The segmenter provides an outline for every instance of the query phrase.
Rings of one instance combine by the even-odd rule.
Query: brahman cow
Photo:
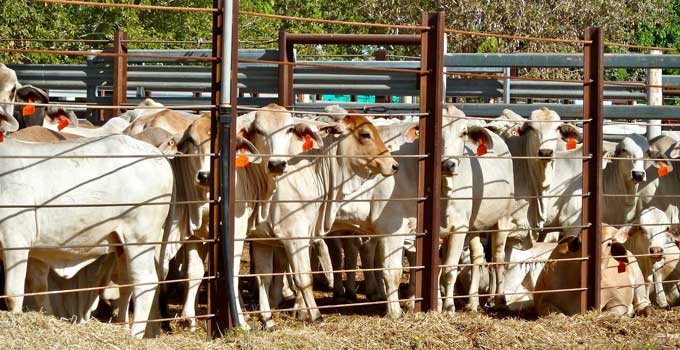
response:
[[[283,133],[264,135],[268,145],[262,147],[256,142],[255,147],[272,149],[273,155],[262,156],[270,176],[276,176],[276,189],[265,221],[256,228],[259,233],[280,239],[295,274],[294,281],[304,300],[312,322],[321,318],[312,293],[309,249],[311,243],[331,230],[342,201],[357,194],[367,180],[377,175],[392,176],[398,169],[398,164],[390,155],[375,127],[366,118],[359,116],[347,116],[337,123],[321,127],[318,134],[306,125],[281,125]],[[289,149],[292,140],[297,142],[302,150],[313,157],[280,156]],[[257,129],[262,122],[257,117],[251,126],[257,134]],[[327,134],[322,140],[320,133]],[[277,151],[283,146],[283,152]]]
[[[634,312],[647,316],[651,312],[650,303],[644,285],[644,279],[638,263],[633,254],[626,250],[622,244],[615,241],[617,229],[608,225],[602,225],[602,261],[599,262],[601,271],[601,299],[600,310],[610,312],[620,316],[625,315],[633,316]],[[581,257],[581,242],[579,236],[565,236],[550,255],[549,259],[558,261],[551,261],[546,264],[541,273],[536,284],[536,293],[534,297],[534,304],[539,315],[546,315],[552,313],[563,313],[569,315],[577,314],[580,310],[579,303],[581,290],[552,292],[559,289],[578,289],[580,285],[582,261],[576,259]]]
[[[680,223],[680,206],[678,203],[678,196],[680,196],[680,172],[675,169],[676,160],[680,159],[680,143],[668,136],[663,135],[650,140],[650,151],[648,155],[651,160],[648,161],[652,166],[647,167],[647,181],[640,186],[639,192],[643,208],[655,207],[663,211],[668,217],[670,221],[675,224]]]
[[[621,229],[616,237],[618,241],[623,243],[626,248],[634,254],[639,255],[638,262],[648,285],[647,289],[658,306],[667,308],[671,306],[680,304],[680,294],[678,290],[680,283],[676,282],[664,283],[671,275],[677,277],[680,273],[678,262],[680,251],[672,239],[680,239],[680,225],[673,225],[663,211],[653,206],[642,211],[638,222],[632,226]]]

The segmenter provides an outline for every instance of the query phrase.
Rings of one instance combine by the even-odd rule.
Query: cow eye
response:
[[[294,131],[293,127],[291,127],[285,132],[289,134],[293,132]]]
[[[361,132],[360,135],[361,138],[364,139],[371,139],[371,134],[368,132]]]
[[[463,137],[467,137],[468,135],[468,131],[466,130],[462,132],[461,136]]]

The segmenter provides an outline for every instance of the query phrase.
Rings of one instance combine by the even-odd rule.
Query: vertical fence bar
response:
[[[590,258],[581,264],[581,288],[588,287],[587,292],[581,294],[581,312],[591,309],[599,309],[600,303],[600,289],[601,273],[600,269],[601,255],[602,197],[602,182],[603,121],[604,113],[603,105],[604,95],[604,39],[602,27],[587,28],[584,38],[593,42],[584,46],[584,79],[591,82],[584,84],[584,119],[592,121],[584,121],[583,134],[583,155],[593,154],[591,159],[585,159],[583,163],[583,192],[590,195],[583,198],[582,216],[584,224],[590,224],[590,227],[583,231],[586,235],[582,237],[582,256]]]
[[[426,159],[419,159],[418,196],[427,199],[418,203],[418,225],[417,232],[425,232],[427,235],[416,238],[417,254],[417,264],[424,266],[422,272],[417,274],[417,297],[423,297],[422,302],[418,306],[419,311],[436,311],[439,299],[439,248],[441,173],[441,144],[443,81],[444,39],[444,11],[434,13],[422,13],[422,26],[429,26],[429,30],[422,32],[421,55],[421,70],[427,70],[428,74],[422,74],[420,78],[420,112],[428,114],[420,119],[419,153],[427,155]]]
[[[209,275],[220,276],[209,283],[208,294],[208,313],[217,315],[209,320],[207,332],[213,337],[218,337],[222,335],[224,330],[229,327],[229,317],[228,306],[225,301],[227,297],[225,289],[222,285],[225,272],[223,261],[224,261],[221,245],[225,243],[222,238],[222,227],[220,223],[220,204],[211,201],[209,209],[209,230],[216,242],[210,246],[208,262]],[[212,80],[211,91],[211,105],[218,105],[222,97],[221,87],[222,83],[223,45],[223,11],[213,12],[213,25],[212,56],[220,59],[212,63],[211,76]],[[220,112],[214,106],[211,110],[211,152],[216,154],[220,147],[220,125],[219,121]],[[214,200],[219,197],[220,181],[220,159],[216,156],[211,163],[211,171],[212,179],[210,187],[210,201]],[[225,6],[224,0],[213,0],[213,7],[223,10]]]
[[[293,75],[294,67],[290,65],[285,65],[283,64],[278,66],[278,94],[279,104],[282,106],[292,106],[294,98],[293,91]],[[293,51],[293,45],[288,40],[286,31],[279,31],[279,61],[284,62],[294,62]]]
[[[663,106],[663,89],[660,87],[647,87],[647,104],[651,106]],[[649,125],[646,126],[646,136],[648,140],[650,140],[660,135],[662,131],[661,120],[657,119],[653,120],[649,120]],[[658,68],[649,68],[647,71],[647,84],[658,86],[662,86],[662,69]],[[649,55],[661,55],[663,51],[657,50],[650,50]]]
[[[113,59],[113,91],[112,93],[113,105],[119,106],[127,102],[127,67],[128,61],[127,56],[115,56]],[[116,31],[114,35],[113,48],[113,52],[117,54],[127,54],[127,45],[128,35],[126,32]],[[121,114],[121,109],[114,109],[106,118]]]

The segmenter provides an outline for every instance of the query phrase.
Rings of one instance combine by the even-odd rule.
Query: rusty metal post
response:
[[[215,241],[210,250],[208,267],[210,275],[218,276],[209,283],[208,296],[208,313],[216,315],[208,321],[208,333],[213,337],[223,336],[225,330],[233,326],[235,319],[232,314],[234,310],[231,295],[233,280],[230,273],[233,259],[233,214],[229,209],[233,208],[234,196],[232,189],[234,185],[234,177],[229,175],[234,173],[233,165],[235,135],[234,128],[229,127],[231,120],[235,120],[235,110],[230,112],[229,107],[225,105],[225,101],[236,101],[237,92],[236,83],[238,44],[238,0],[213,0],[213,6],[222,10],[213,14],[213,57],[220,58],[212,64],[212,85],[211,104],[220,106],[211,108],[211,153],[218,154],[211,162],[210,215],[209,229]],[[231,66],[231,77],[224,76],[225,64]],[[226,28],[231,19],[231,31]],[[231,57],[225,57],[225,52],[231,52]],[[225,37],[225,33],[232,33],[230,38]],[[227,50],[225,45],[231,45],[231,50]]]
[[[417,274],[417,297],[423,297],[422,302],[417,306],[420,311],[436,311],[440,295],[439,288],[439,245],[441,181],[441,137],[442,121],[444,38],[444,11],[434,13],[422,13],[422,25],[430,28],[421,34],[421,69],[428,72],[420,76],[420,112],[428,114],[420,119],[420,127],[419,150],[420,154],[426,154],[427,158],[419,160],[418,197],[427,197],[424,201],[418,202],[418,225],[417,232],[425,232],[426,236],[421,236],[416,239],[417,255],[417,265],[425,266],[422,272]]]
[[[375,56],[375,60],[378,61],[388,61],[388,51],[386,50],[377,50]],[[391,96],[376,96],[375,98],[375,102],[378,103],[390,103],[391,101]]]
[[[281,64],[278,68],[278,86],[279,104],[282,106],[292,106],[294,101],[293,82],[293,77],[294,67],[291,65]],[[284,31],[279,31],[279,61],[284,62],[294,62],[294,51],[293,43],[288,40],[288,34]]]
[[[601,257],[602,194],[602,169],[603,133],[603,124],[604,110],[603,106],[604,92],[604,37],[602,27],[586,28],[584,39],[593,42],[584,46],[584,80],[590,81],[584,85],[584,119],[589,121],[584,121],[583,134],[583,155],[592,154],[592,158],[583,161],[583,192],[590,194],[583,198],[582,217],[584,225],[590,224],[589,228],[585,229],[582,234],[582,257],[590,258],[581,264],[581,288],[588,287],[587,292],[581,293],[581,312],[591,309],[599,309],[600,303],[600,291],[601,273],[600,269]]]
[[[115,56],[113,59],[113,89],[112,93],[113,101],[112,100],[113,105],[119,106],[127,103],[127,67],[128,61],[127,56]],[[127,46],[128,35],[126,32],[116,31],[114,35],[113,48],[113,52],[117,54],[127,54],[128,51]],[[107,119],[122,113],[122,109],[113,109],[111,114],[105,114]]]

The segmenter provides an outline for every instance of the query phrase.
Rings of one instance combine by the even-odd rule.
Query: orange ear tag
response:
[[[313,142],[310,136],[311,135],[305,134],[304,136],[304,140],[305,140],[302,147],[303,151],[304,152],[305,152],[313,148]]]
[[[36,111],[35,106],[31,103],[33,103],[33,100],[29,98],[28,101],[29,104],[25,105],[22,110],[22,116],[24,117],[32,115]]]
[[[478,156],[482,156],[487,153],[487,148],[485,144],[484,146],[483,139],[480,137],[478,140],[479,145],[476,152]]]
[[[625,262],[621,261],[619,261],[618,269],[618,273],[622,273],[626,271],[626,266]]]
[[[249,165],[249,160],[248,156],[244,155],[246,151],[246,149],[244,148],[240,148],[239,150],[241,154],[237,156],[235,160],[235,164],[236,168],[243,168]]]
[[[70,124],[70,122],[67,118],[62,115],[60,115],[57,117],[58,121],[58,130],[60,131],[66,127]]]
[[[0,130],[0,143],[3,142],[4,142],[4,132]]]
[[[680,241],[679,241],[675,244],[677,244],[678,248],[680,248]]]
[[[664,164],[660,161],[658,163],[659,167],[657,172],[659,177],[663,177],[669,174],[669,168]]]
[[[576,141],[573,134],[570,134],[566,145],[566,149],[568,150],[572,150],[576,148]]]

